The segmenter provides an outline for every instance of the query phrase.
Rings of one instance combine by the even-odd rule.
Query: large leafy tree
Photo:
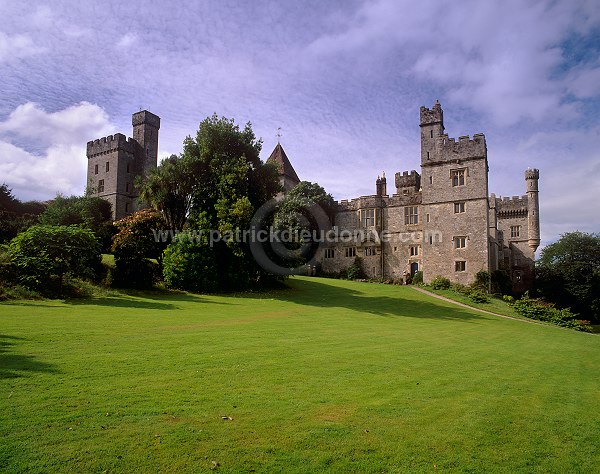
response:
[[[600,318],[600,234],[594,233],[573,232],[564,234],[558,241],[545,247],[542,252],[536,268],[536,290],[547,300],[553,302],[563,307],[569,307],[582,318],[598,322]]]
[[[277,168],[273,165],[263,163],[259,157],[262,144],[255,135],[249,122],[241,129],[233,119],[219,118],[216,114],[201,121],[196,137],[185,138],[183,154],[179,159],[184,162],[194,177],[188,223],[190,229],[199,232],[218,231],[222,234],[231,231],[248,229],[253,215],[256,210],[280,191]],[[211,248],[212,256],[210,270],[220,289],[237,289],[245,287],[260,279],[261,271],[251,256],[247,243],[232,240],[216,242]],[[173,243],[174,248],[170,250],[169,255],[177,255],[176,248],[185,244]],[[185,253],[190,254],[195,252],[186,242]],[[196,246],[207,246],[207,242],[196,242]],[[185,278],[172,278],[172,281],[183,281]]]

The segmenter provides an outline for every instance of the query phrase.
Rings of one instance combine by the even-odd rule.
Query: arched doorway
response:
[[[419,269],[419,267],[418,262],[412,262],[410,266],[410,270],[411,276],[415,277],[414,276],[414,275]]]

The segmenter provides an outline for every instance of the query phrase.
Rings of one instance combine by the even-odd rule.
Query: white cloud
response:
[[[44,51],[44,48],[36,45],[30,36],[26,34],[9,35],[0,31],[0,63],[9,61],[34,55]]]
[[[117,43],[117,47],[120,48],[125,49],[133,45],[137,40],[137,35],[133,33],[126,33],[125,35],[121,36],[121,37]]]
[[[53,113],[47,112],[36,104],[26,103],[16,108],[4,122],[0,122],[0,180],[7,183],[13,190],[15,195],[21,199],[47,199],[59,192],[66,194],[82,194],[85,188],[86,170],[86,141],[113,133],[114,127],[109,121],[106,113],[96,105],[84,102]],[[31,147],[43,151],[34,153],[15,144],[21,138],[25,138]]]
[[[460,5],[426,0],[416,3],[406,0],[381,0],[364,4],[343,32],[322,36],[310,45],[307,51],[318,56],[333,56],[350,53],[368,62],[378,57],[382,62],[394,53],[396,74],[417,79],[424,84],[433,84],[446,90],[451,103],[465,106],[492,117],[496,123],[505,126],[525,120],[544,121],[550,114],[563,120],[577,117],[577,106],[564,102],[568,91],[578,97],[591,97],[600,95],[598,84],[600,70],[589,65],[579,65],[576,73],[563,78],[556,74],[558,69],[568,64],[560,45],[570,34],[586,32],[600,21],[600,15],[590,2],[522,2],[514,0],[503,2],[484,2],[477,0],[464,0]]]

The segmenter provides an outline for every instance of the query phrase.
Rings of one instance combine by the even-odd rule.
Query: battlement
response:
[[[145,110],[132,114],[132,123],[133,127],[145,124],[150,125],[158,129],[160,128],[160,118],[156,115],[146,110]]]
[[[439,102],[437,101],[431,109],[423,106],[420,107],[420,126],[430,125],[435,124],[443,124],[443,111]]]
[[[501,196],[495,197],[495,204],[498,214],[498,218],[515,218],[526,217],[528,213],[528,198],[527,194],[522,196],[503,197]],[[492,193],[492,199],[494,196]]]
[[[116,134],[94,140],[87,143],[87,156],[88,158],[117,150],[123,150],[133,154],[138,144],[133,138],[129,137],[129,138],[120,133],[116,133]]]
[[[539,179],[539,170],[537,169],[527,169],[525,172],[525,178],[526,180],[535,179]]]
[[[416,170],[411,170],[410,173],[407,171],[399,172],[395,174],[395,184],[397,189],[406,188],[413,188],[418,189],[420,188],[421,176]]]
[[[449,137],[448,134],[444,134],[437,138],[437,147],[439,151],[439,156],[443,157],[445,161],[461,159],[487,157],[487,147],[485,135],[481,133],[473,134],[472,140],[468,135],[458,137],[458,141],[454,138]]]

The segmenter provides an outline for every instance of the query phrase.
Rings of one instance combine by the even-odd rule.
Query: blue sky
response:
[[[118,131],[131,135],[131,114],[143,107],[161,116],[160,156],[181,152],[182,138],[196,131],[200,120],[213,113],[235,118],[241,124],[251,120],[256,134],[264,140],[262,158],[266,159],[277,142],[277,127],[283,128],[281,142],[301,179],[319,182],[339,200],[373,193],[376,176],[383,170],[391,178],[396,171],[419,169],[419,106],[442,102],[447,132],[454,137],[482,132],[487,136],[491,192],[504,196],[524,194],[523,172],[528,166],[540,168],[542,238],[546,243],[571,230],[600,231],[596,200],[600,189],[600,10],[594,1],[400,1],[210,1],[168,2],[64,1],[28,2],[5,0],[0,5],[0,182],[8,183],[20,199],[49,199],[57,193],[81,194],[85,186],[85,142]]]

